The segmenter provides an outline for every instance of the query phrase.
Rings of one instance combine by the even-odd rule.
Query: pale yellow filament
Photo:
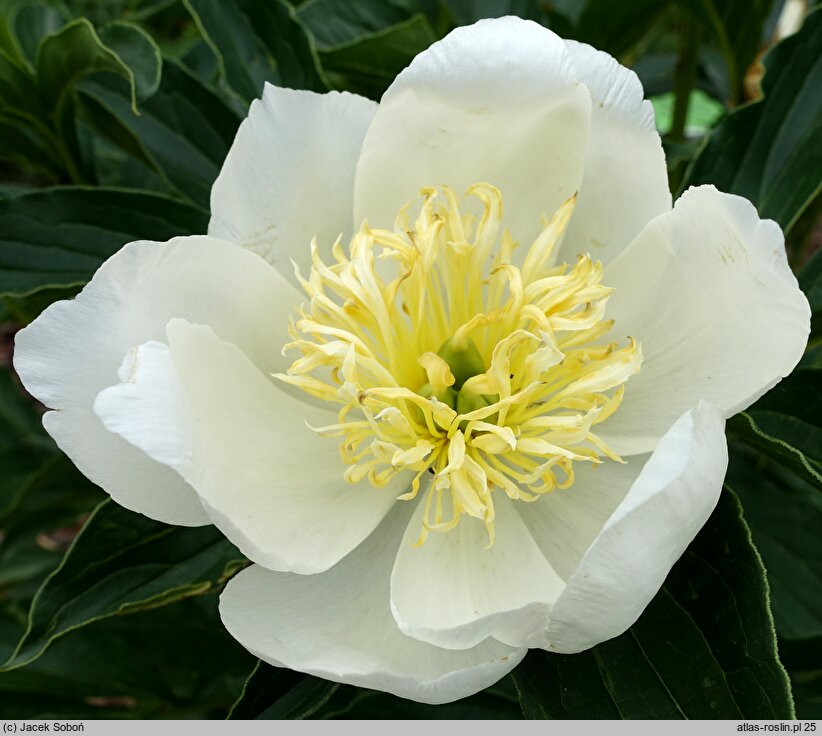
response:
[[[625,346],[599,342],[614,326],[604,315],[611,289],[601,284],[603,265],[582,254],[573,265],[554,265],[555,253],[576,203],[572,197],[556,212],[521,259],[515,258],[516,243],[502,230],[503,204],[499,190],[488,184],[473,185],[466,194],[482,204],[479,218],[465,214],[456,195],[447,187],[423,189],[419,215],[411,225],[408,205],[399,212],[394,231],[373,229],[364,223],[345,252],[339,240],[333,245],[333,265],[326,265],[312,242],[312,269],[307,278],[297,275],[309,299],[289,326],[293,341],[283,348],[300,353],[286,373],[275,377],[340,407],[337,424],[314,429],[321,434],[339,437],[345,479],[353,484],[365,478],[380,488],[399,472],[413,471],[410,489],[401,499],[416,498],[429,472],[421,543],[430,530],[448,531],[466,514],[484,521],[492,544],[494,533],[494,491],[525,502],[574,483],[574,462],[622,461],[592,429],[617,411],[627,379],[641,368],[641,346],[630,337]],[[446,344],[478,351],[482,366],[460,385],[442,347]]]

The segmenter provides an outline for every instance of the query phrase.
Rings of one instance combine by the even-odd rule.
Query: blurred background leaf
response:
[[[41,585],[31,606],[26,630],[11,658],[1,667],[0,671],[18,668],[35,660],[56,640],[69,632],[105,618],[163,606],[181,599],[204,594],[212,590],[245,564],[245,558],[213,525],[196,528],[173,527],[134,513],[107,499],[94,510],[58,566]]]
[[[799,368],[751,407],[730,421],[729,430],[733,438],[747,442],[803,478],[818,491],[822,491],[822,368]]]
[[[767,569],[776,630],[782,638],[795,640],[822,637],[822,547],[819,543],[819,530],[822,526],[822,494],[798,477],[782,472],[777,466],[744,448],[735,447],[732,453],[727,481],[743,502],[753,539]]]
[[[82,286],[107,258],[129,241],[139,239],[165,240],[176,235],[203,231],[207,224],[207,213],[186,204],[154,193],[103,188],[63,187],[36,190],[0,200],[0,295],[24,296],[36,291],[57,286]]]
[[[216,614],[216,596],[210,595],[199,599],[183,600],[168,606],[127,617],[117,617],[97,622],[60,640],[43,656],[26,668],[0,672],[0,718],[10,719],[85,718],[223,718],[254,661],[223,629]]]
[[[822,184],[822,147],[818,144],[822,136],[822,60],[822,8],[809,14],[800,30],[773,49],[763,60],[766,71],[762,83],[763,99],[755,101],[731,113],[716,129],[689,169],[684,186],[712,183],[720,189],[746,197],[756,205],[762,217],[775,219],[787,233],[803,212],[819,194]]]
[[[337,684],[282,668],[271,667],[259,661],[245,683],[241,694],[230,710],[228,718],[240,720],[257,719],[271,720],[294,719],[300,720],[312,717],[329,699],[340,686]]]
[[[298,15],[314,39],[319,52],[319,58],[330,84],[335,88],[348,90],[378,100],[394,78],[417,55],[439,38],[424,11],[432,5],[418,0],[367,0],[361,3],[342,4],[333,0],[310,0],[299,7]],[[374,59],[380,59],[380,64],[374,64]]]
[[[477,720],[518,719],[523,718],[514,684],[510,677],[506,677],[494,686],[478,694],[453,703],[436,706],[412,702],[389,694],[346,685],[341,685],[285,669],[270,666],[260,661],[249,676],[241,694],[229,713],[229,719],[259,719],[263,720],[316,718],[321,719],[469,719]]]
[[[62,556],[88,513],[106,494],[85,479],[59,450],[41,427],[38,407],[25,396],[7,368],[0,372],[0,530],[0,662],[5,661],[22,635],[31,601],[41,583],[61,561]]]
[[[223,81],[245,104],[260,96],[265,81],[287,87],[323,91],[327,89],[313,42],[290,4],[284,0],[238,0],[228,3],[217,0],[184,0],[204,37],[216,56]]]
[[[170,59],[166,61],[162,81],[156,93],[141,106],[140,114],[135,114],[128,104],[128,87],[114,75],[102,75],[81,85],[80,100],[87,118],[95,131],[151,169],[161,178],[165,189],[174,196],[192,203],[207,212],[211,186],[227,154],[241,119],[236,112],[180,62]]]

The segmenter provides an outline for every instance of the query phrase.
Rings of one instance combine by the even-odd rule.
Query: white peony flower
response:
[[[129,244],[104,264],[76,300],[55,303],[17,337],[15,365],[28,390],[51,408],[44,426],[82,471],[122,505],[171,524],[215,524],[255,563],[230,581],[219,604],[226,627],[250,651],[270,663],[435,704],[477,692],[513,669],[530,646],[575,653],[621,633],[635,621],[716,504],[727,465],[724,419],[746,407],[795,367],[809,333],[809,308],[786,261],[781,231],[745,200],[707,187],[692,188],[672,208],[662,147],[637,77],[607,55],[514,17],[458,29],[417,57],[377,103],[349,94],[316,94],[267,86],[243,123],[214,188],[209,235]]]

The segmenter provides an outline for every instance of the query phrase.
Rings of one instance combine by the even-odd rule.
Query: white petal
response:
[[[409,478],[401,474],[385,488],[373,489],[367,480],[355,485],[345,484],[337,439],[321,437],[307,427],[335,423],[337,414],[308,404],[281,391],[272,378],[260,372],[236,346],[218,339],[209,328],[174,319],[168,326],[169,351],[164,354],[157,346],[142,346],[138,352],[138,362],[130,380],[101,393],[95,407],[105,424],[156,459],[173,465],[196,490],[213,521],[251,560],[271,569],[313,573],[327,569],[358,545],[380,522],[399,494],[407,490]],[[169,455],[177,447],[177,457]]]
[[[352,94],[333,92],[326,94],[284,89],[266,83],[262,99],[252,102],[248,117],[241,125],[221,171],[212,188],[209,234],[240,244],[258,253],[290,277],[293,258],[307,273],[311,239],[316,235],[320,246],[329,251],[338,234],[353,234],[352,209],[355,168],[365,132],[377,108],[376,103]]]
[[[727,465],[727,447],[724,436],[724,421],[716,408],[702,401],[697,407],[680,417],[662,439],[625,497],[584,556],[552,610],[550,624],[542,646],[555,651],[569,653],[581,651],[620,634],[633,624],[659,589],[671,568],[705,522],[717,503]]]
[[[248,651],[275,666],[284,666],[335,681],[381,690],[421,702],[437,704],[462,698],[490,686],[519,663],[526,652],[489,640],[469,650],[444,650],[401,634],[389,611],[389,574],[411,508],[401,503],[386,519],[380,527],[358,548],[329,571],[308,576],[271,572],[257,566],[246,569],[229,582],[220,599],[220,612],[227,629]]]
[[[166,344],[153,341],[131,349],[119,371],[121,383],[103,390],[95,400],[94,410],[110,433],[119,435],[159,463],[180,470],[188,467],[191,461],[193,426],[187,398],[178,376],[171,351]]]
[[[119,436],[108,431],[91,411],[62,410],[47,412],[43,418],[43,425],[62,451],[69,457],[83,474],[110,494],[114,501],[128,509],[165,523],[186,526],[199,526],[212,523],[192,488],[172,469],[157,462]]]
[[[448,184],[460,194],[475,182],[489,182],[501,189],[505,203],[505,226],[526,246],[540,230],[540,214],[550,215],[578,189],[581,179],[590,115],[590,98],[585,86],[577,82],[562,41],[550,31],[530,21],[508,17],[459,28],[415,58],[387,90],[365,140],[357,172],[355,196],[355,219],[368,218],[371,226],[393,226],[395,215],[404,203],[415,198],[422,186]]]
[[[630,335],[641,342],[644,358],[640,372],[628,381],[623,404],[603,426],[600,435],[620,454],[649,451],[672,421],[701,398],[713,402],[727,418],[748,406],[791,371],[803,354],[810,328],[810,309],[787,263],[782,234],[775,222],[759,219],[753,206],[745,199],[705,186],[688,190],[679,200],[671,213],[656,218],[606,270],[604,282],[617,289],[608,304],[608,315],[616,320],[614,339]]]
[[[516,503],[515,507],[534,540],[559,576],[564,580],[568,579],[577,567],[581,558],[630,489],[649,456],[645,455],[627,456],[625,465],[607,460],[600,465],[593,465],[579,462],[574,465],[575,481],[570,488],[556,490],[531,503]]]
[[[168,243],[138,242],[129,244],[103,264],[83,291],[74,300],[55,302],[16,337],[14,365],[28,391],[59,414],[50,414],[45,426],[65,452],[86,475],[126,507],[165,522],[188,525],[209,523],[192,489],[174,473],[153,462],[119,438],[110,437],[91,410],[99,391],[117,382],[117,371],[130,348],[151,340],[165,340],[165,325],[171,317],[179,316],[212,325],[217,332],[233,340],[270,371],[286,365],[278,349],[288,339],[286,329],[289,311],[300,298],[296,291],[260,258],[226,243],[205,236],[173,239]]]
[[[671,209],[666,163],[651,103],[643,100],[643,89],[635,73],[621,66],[613,57],[586,44],[566,40],[566,48],[578,78],[588,86],[592,100],[591,125],[584,174],[576,207],[565,237],[561,258],[573,263],[578,253],[587,252],[606,263],[628,245],[650,219]]]
[[[241,346],[256,362],[270,370],[282,370],[289,364],[279,351],[288,340],[287,325],[292,309],[302,301],[300,293],[258,257],[228,243],[205,236],[177,237],[165,243],[142,241],[130,243],[105,262],[77,298],[54,303],[16,337],[15,366],[29,392],[54,409],[89,409],[99,390],[114,383],[125,354],[133,347],[152,340],[165,341],[165,328],[170,318],[177,317],[212,326],[217,334]]]
[[[472,518],[463,518],[455,529],[445,533],[431,532],[420,547],[413,546],[422,529],[423,503],[419,506],[405,533],[391,577],[391,607],[401,630],[411,636],[442,647],[461,648],[473,646],[490,636],[515,646],[530,646],[532,637],[545,629],[551,607],[564,585],[533,540],[528,530],[512,506],[516,503],[498,491],[494,496],[496,536],[494,544],[488,548],[488,537],[484,524]]]

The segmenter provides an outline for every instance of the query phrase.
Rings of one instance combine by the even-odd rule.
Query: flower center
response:
[[[515,266],[515,241],[501,227],[503,205],[500,191],[488,184],[475,184],[466,193],[480,203],[480,216],[471,215],[449,188],[424,188],[419,214],[412,226],[407,205],[399,211],[394,231],[373,229],[364,223],[345,252],[338,238],[333,247],[333,265],[325,265],[314,241],[309,279],[296,275],[310,299],[289,326],[293,340],[283,348],[301,353],[279,379],[340,407],[337,424],[312,429],[320,434],[342,438],[340,450],[348,483],[366,479],[381,488],[397,473],[411,470],[410,491],[398,498],[410,501],[426,486],[422,544],[428,532],[454,529],[464,513],[484,521],[491,545],[494,534],[494,493],[500,491],[517,500],[533,501],[545,493],[574,484],[574,462],[601,463],[603,458],[622,461],[592,430],[618,409],[627,379],[639,370],[642,351],[633,337],[625,347],[599,342],[614,326],[604,316],[607,299],[613,290],[601,284],[602,265],[583,254],[574,265],[554,265],[554,252],[574,209],[575,197],[563,204]],[[431,474],[431,484],[420,483],[426,472]]]

